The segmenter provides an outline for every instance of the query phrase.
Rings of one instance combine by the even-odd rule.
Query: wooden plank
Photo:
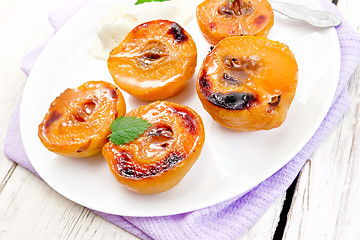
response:
[[[61,196],[40,179],[28,171],[19,166],[13,174],[8,183],[0,195],[0,239],[74,239],[81,240],[108,239],[138,239],[120,228],[99,217],[87,209]]]
[[[338,126],[318,149],[308,162],[302,171],[295,191],[293,203],[288,216],[288,220],[283,239],[354,239],[358,239],[360,235],[360,204],[360,155],[360,124],[359,120],[360,108],[360,65],[351,79],[349,89],[352,102],[351,109]],[[357,11],[358,2],[347,0],[339,1],[339,9],[350,14],[355,10]],[[351,22],[356,30],[360,30],[360,17],[352,18]]]
[[[351,111],[343,120],[342,123],[320,147],[312,157],[303,170],[300,176],[298,185],[295,192],[293,204],[289,213],[284,239],[322,239],[326,238],[333,239],[357,239],[360,234],[360,228],[358,227],[360,223],[360,184],[360,148],[358,147],[360,143],[360,125],[358,120],[360,108],[359,99],[354,97],[359,96],[360,67],[352,81],[351,92],[354,100]]]

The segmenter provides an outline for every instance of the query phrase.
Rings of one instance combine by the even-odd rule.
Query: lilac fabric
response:
[[[312,138],[292,160],[276,173],[243,196],[234,198],[210,207],[192,212],[176,215],[160,217],[127,217],[96,212],[97,214],[124,229],[143,239],[234,239],[240,236],[263,214],[273,201],[281,195],[292,183],[306,161],[311,155],[319,144],[335,126],[349,108],[350,103],[347,88],[348,81],[356,68],[360,60],[360,37],[351,28],[342,17],[336,7],[327,0],[319,0],[327,10],[334,12],[342,20],[342,24],[336,28],[340,42],[341,52],[341,69],[339,82],[333,104],[322,124]],[[8,158],[36,174],[29,161],[24,150],[19,130],[19,106],[12,115],[5,143],[5,153]],[[72,1],[65,0],[63,4],[50,13],[49,21],[54,25],[55,32],[75,13],[91,0]],[[24,57],[22,68],[25,73],[29,74],[31,69],[42,49],[46,43],[40,46]]]

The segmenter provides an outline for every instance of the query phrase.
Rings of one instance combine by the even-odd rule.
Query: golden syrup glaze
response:
[[[270,30],[273,25],[274,19],[273,11],[270,4],[267,0],[250,0],[246,1],[242,0],[236,0],[232,1],[226,0],[204,0],[197,8],[196,14],[200,29],[207,40],[214,45],[224,38],[231,36],[248,35],[267,36]]]
[[[165,191],[176,185],[190,169],[197,159],[199,155],[205,139],[205,133],[203,124],[199,115],[191,109],[182,105],[165,101],[158,101],[131,111],[126,115],[140,117],[153,124],[147,131],[138,138],[128,144],[117,146],[110,142],[105,145],[103,149],[103,154],[108,162],[110,169],[118,181],[132,190],[138,192],[146,194]]]
[[[121,93],[114,85],[104,81],[89,81],[74,89],[67,89],[51,103],[49,110],[38,128],[38,134],[41,141],[49,150],[59,154],[70,156],[81,157],[92,155],[101,151],[102,146],[106,143],[107,136],[111,133],[110,129],[110,125],[115,118],[124,114],[126,109],[125,102]]]
[[[292,53],[286,45],[263,37],[251,36],[244,36],[242,37],[230,37],[223,40],[207,55],[199,72],[197,84],[197,92],[199,97],[205,108],[216,121],[230,128],[241,131],[251,131],[263,129],[269,129],[280,126],[285,119],[287,111],[295,94],[297,82],[297,74],[298,70],[296,61]],[[240,71],[241,73],[233,74]]]
[[[197,53],[196,46],[190,35],[177,23],[166,20],[155,20],[141,24],[133,29],[119,45],[111,51],[108,61],[108,68],[116,84],[122,89],[134,96],[144,100],[157,100],[169,97],[180,91],[188,82],[193,75],[195,71],[197,60]]]

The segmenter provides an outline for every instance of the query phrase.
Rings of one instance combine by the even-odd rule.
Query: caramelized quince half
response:
[[[118,182],[135,192],[143,194],[150,194],[164,192],[177,185],[190,169],[198,158],[204,143],[205,137],[204,127],[200,116],[193,110],[186,106],[166,101],[157,101],[152,103],[131,111],[125,115],[139,117],[144,119],[151,123],[151,127],[138,138],[127,144],[118,146],[109,141],[103,148],[102,152],[109,165],[111,171]]]
[[[177,23],[166,20],[154,20],[139,25],[132,30],[119,45],[111,51],[107,64],[110,72],[115,82],[121,89],[138,98],[151,101],[167,98],[177,93],[184,88],[193,75],[195,71],[197,60],[197,51],[196,46],[191,36]]]
[[[297,63],[293,54],[285,44],[275,41],[270,40],[265,37],[249,36],[233,37],[226,38],[219,42],[211,52],[206,57],[199,72],[197,83],[197,93],[206,111],[207,110],[214,120],[229,128],[240,131],[268,130],[274,128],[279,127],[284,121],[295,94],[297,83],[298,68]]]
[[[274,15],[271,6],[267,0],[204,0],[197,8],[196,15],[200,29],[207,40],[211,43],[215,45],[221,40],[226,37],[232,36],[247,35],[266,36],[273,25],[274,21]]]
[[[85,157],[93,155],[100,152],[103,146],[107,141],[107,136],[111,133],[110,126],[113,120],[117,117],[125,114],[126,107],[121,91],[114,85],[104,81],[89,81],[74,89],[67,89],[51,103],[50,107],[43,120],[38,127],[38,136],[45,147],[49,150],[58,154],[73,157]]]

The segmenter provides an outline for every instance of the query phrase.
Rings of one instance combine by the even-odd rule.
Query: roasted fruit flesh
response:
[[[216,44],[225,37],[243,35],[247,35],[266,36],[273,25],[274,17],[271,6],[267,0],[232,0],[234,1],[226,0],[206,0],[197,7],[197,18],[199,26],[206,39],[212,44]]]
[[[227,127],[241,131],[267,130],[280,126],[286,118],[287,112],[294,97],[297,84],[297,74],[298,70],[296,61],[292,53],[286,45],[263,37],[251,36],[245,36],[241,37],[230,37],[223,40],[207,55],[199,72],[197,84],[197,93],[204,107],[215,120]]]
[[[56,153],[68,156],[77,157],[86,157],[100,152],[106,141],[107,136],[111,133],[110,128],[111,122],[117,117],[125,114],[125,103],[121,92],[112,84],[102,81],[90,81],[82,85],[75,89],[67,89],[51,103],[50,107],[44,119],[38,128],[38,134],[41,141],[47,149]]]
[[[179,92],[186,85],[193,75],[195,71],[197,58],[197,53],[196,46],[190,35],[177,23],[166,20],[156,20],[144,23],[134,28],[119,45],[119,46],[111,51],[108,61],[108,68],[116,84],[122,89],[134,96],[144,100],[157,100],[169,97]]]
[[[149,194],[163,192],[168,190],[176,185],[185,175],[193,165],[199,156],[203,145],[205,136],[203,123],[199,115],[188,107],[179,104],[163,101],[157,101],[152,103],[131,111],[125,115],[140,117],[151,123],[153,125],[138,138],[128,144],[116,146],[111,141],[105,145],[102,152],[109,165],[111,171],[118,181],[133,191],[144,194]]]

